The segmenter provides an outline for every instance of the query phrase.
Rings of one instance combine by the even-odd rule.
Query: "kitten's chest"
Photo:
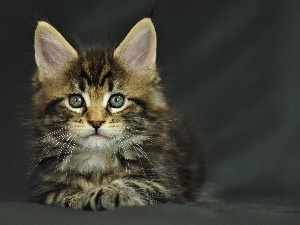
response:
[[[118,168],[120,165],[120,163],[116,155],[112,153],[106,152],[82,152],[79,154],[68,156],[60,163],[59,169],[62,171],[69,171],[83,174],[95,171],[104,172],[114,169]]]

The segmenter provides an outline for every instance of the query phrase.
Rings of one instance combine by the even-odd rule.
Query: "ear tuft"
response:
[[[117,48],[114,53],[114,57],[119,59],[124,62],[130,67],[137,68],[150,68],[155,66],[156,58],[156,48],[157,44],[155,28],[150,18],[145,18],[138,22],[130,31],[125,38]]]
[[[35,55],[36,63],[39,69],[48,74],[51,73],[63,70],[64,67],[71,61],[77,58],[78,56],[76,51],[65,39],[56,29],[46,22],[40,21],[37,26],[35,33],[34,45],[35,51]]]

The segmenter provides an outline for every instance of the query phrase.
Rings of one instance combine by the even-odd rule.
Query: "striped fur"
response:
[[[37,71],[33,79],[34,94],[32,100],[32,117],[30,124],[33,134],[32,146],[34,151],[34,159],[32,169],[37,172],[37,178],[31,193],[31,200],[42,204],[59,206],[77,209],[92,210],[103,210],[126,206],[138,206],[163,203],[195,201],[199,193],[204,177],[204,170],[199,148],[187,130],[185,124],[181,123],[169,107],[162,91],[159,75],[155,65],[155,53],[150,52],[143,58],[131,64],[130,57],[136,57],[137,53],[122,56],[124,51],[132,51],[132,47],[126,49],[127,45],[139,41],[131,41],[139,34],[143,39],[143,28],[155,35],[153,25],[149,19],[145,19],[138,23],[121,44],[122,49],[116,50],[97,48],[87,48],[82,51],[77,51],[71,47],[55,29],[45,22],[37,27],[35,45],[36,51]],[[115,94],[123,94],[125,102],[121,108],[115,108],[108,104],[110,97]],[[72,94],[77,94],[83,97],[85,104],[80,109],[70,106],[69,99]],[[45,48],[40,51],[41,45],[51,46],[50,53],[44,56]],[[99,128],[92,127],[91,121],[99,121]],[[51,58],[56,55],[64,60],[58,62]],[[156,36],[149,43],[155,45],[152,49],[156,48]],[[43,38],[52,42],[45,44]]]

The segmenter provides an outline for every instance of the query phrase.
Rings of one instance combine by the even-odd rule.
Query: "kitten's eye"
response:
[[[119,108],[123,106],[124,104],[124,96],[121,94],[115,94],[111,96],[108,102],[111,107],[115,108]]]
[[[74,94],[70,96],[69,99],[69,104],[74,108],[79,108],[83,107],[85,102],[82,96],[78,94]]]

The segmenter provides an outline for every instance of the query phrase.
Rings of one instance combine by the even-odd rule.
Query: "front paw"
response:
[[[82,203],[81,208],[85,210],[110,210],[118,207],[129,206],[138,206],[145,205],[145,202],[138,193],[135,192],[135,190],[125,186],[121,187],[117,185],[106,185],[91,191],[84,196],[81,203]]]

